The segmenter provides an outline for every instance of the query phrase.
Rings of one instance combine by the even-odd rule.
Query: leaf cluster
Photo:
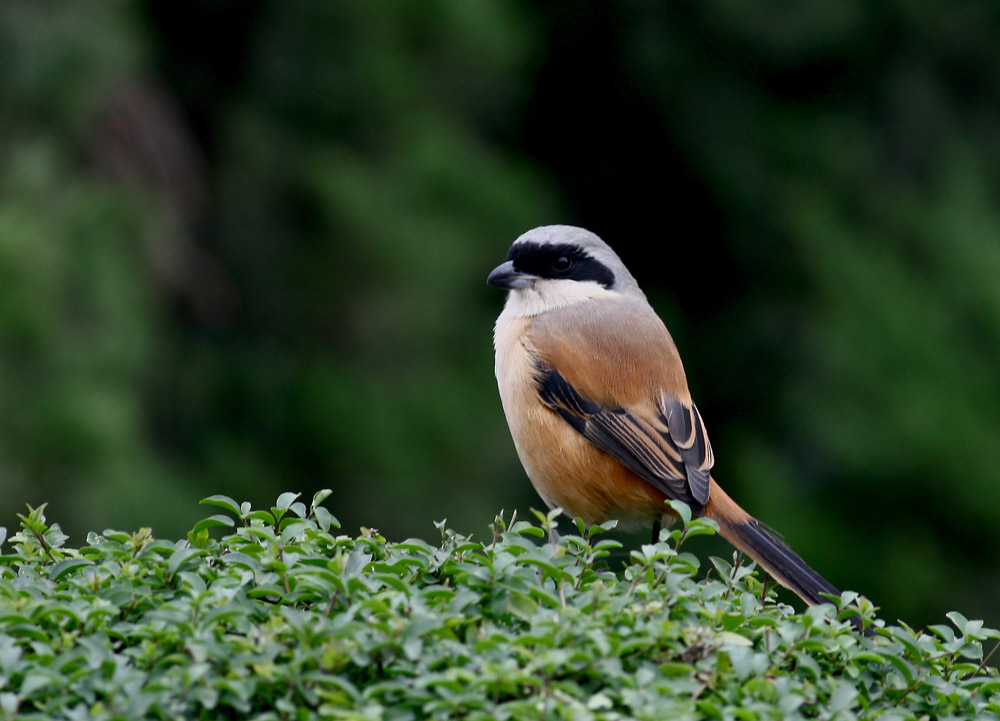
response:
[[[682,546],[691,536],[714,533],[714,524],[677,507],[683,522],[653,543],[632,551],[623,569],[612,568],[609,555],[622,544],[603,535],[609,525],[557,531],[557,510],[531,522],[498,516],[486,542],[459,534],[440,522],[440,542],[390,541],[367,528],[356,537],[340,534],[337,519],[320,504],[330,493],[320,491],[308,505],[289,492],[265,510],[218,495],[202,502],[223,512],[201,520],[181,542],[155,539],[149,531],[91,533],[83,547],[71,548],[57,524],[48,522],[41,507],[21,516],[21,530],[6,540],[0,560],[0,718],[5,719],[434,719],[841,719],[1000,718],[1000,677],[982,647],[1000,634],[958,614],[924,632],[875,620],[872,604],[851,594],[799,614],[777,601],[750,566],[715,558],[708,572]],[[876,630],[870,639],[853,632],[851,616]]]

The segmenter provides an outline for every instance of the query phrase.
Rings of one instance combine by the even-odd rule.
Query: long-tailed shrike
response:
[[[510,290],[495,327],[495,370],[504,411],[520,459],[536,491],[550,507],[558,507],[590,524],[616,519],[625,526],[669,520],[665,498],[685,501],[695,514],[716,520],[723,536],[810,605],[825,602],[822,593],[839,594],[838,590],[805,563],[794,551],[730,498],[710,474],[714,460],[703,420],[691,397],[681,359],[670,334],[619,257],[596,235],[580,228],[559,225],[536,228],[516,239],[505,261],[489,274],[488,283]]]

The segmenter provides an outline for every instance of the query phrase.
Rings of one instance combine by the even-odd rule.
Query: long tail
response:
[[[813,605],[830,601],[819,594],[840,595],[840,591],[813,569],[785,543],[745,511],[722,490],[712,479],[709,501],[705,509],[705,515],[718,523],[721,535],[737,548],[747,554],[782,585],[798,595],[806,604]]]

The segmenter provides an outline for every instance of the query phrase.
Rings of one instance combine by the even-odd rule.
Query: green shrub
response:
[[[329,493],[322,492],[308,506],[287,492],[267,511],[217,495],[202,501],[226,512],[202,520],[182,542],[158,540],[148,531],[90,533],[85,546],[72,549],[57,525],[46,522],[42,508],[30,510],[0,558],[0,717],[6,719],[252,718],[257,719],[507,719],[851,719],[996,718],[1000,712],[1000,677],[983,656],[983,642],[1000,634],[953,612],[950,623],[920,631],[875,621],[871,604],[849,592],[833,604],[795,613],[765,589],[751,567],[716,559],[707,574],[681,545],[691,536],[714,532],[713,522],[685,516],[680,527],[633,552],[624,570],[609,569],[608,553],[621,546],[598,527],[557,534],[555,511],[533,523],[498,517],[485,541],[459,535],[439,523],[440,544],[411,539],[396,544],[365,528],[357,538],[336,534],[340,524],[321,504]],[[877,629],[870,639],[852,629],[852,614]]]

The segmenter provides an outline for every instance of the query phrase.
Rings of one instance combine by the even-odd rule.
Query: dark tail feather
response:
[[[820,594],[830,594],[839,597],[841,592],[813,569],[783,541],[747,513],[713,482],[706,514],[719,524],[721,535],[736,547],[748,555],[781,584],[793,592],[809,605],[832,602]],[[852,617],[851,622],[859,632],[862,628],[859,617]],[[866,636],[871,634],[870,629],[865,629]]]
[[[734,545],[752,558],[785,587],[792,591],[810,606],[830,601],[819,594],[840,595],[840,591],[813,569],[784,542],[754,519],[736,524],[720,523],[721,534]]]

